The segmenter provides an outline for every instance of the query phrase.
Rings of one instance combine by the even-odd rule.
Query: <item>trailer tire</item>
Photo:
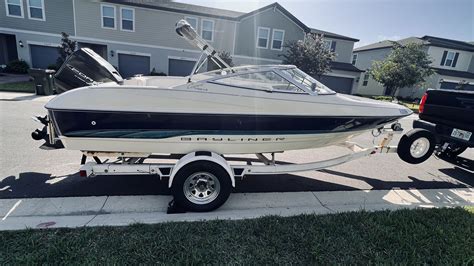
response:
[[[232,185],[230,176],[224,168],[213,162],[200,160],[192,162],[182,167],[177,173],[173,182],[172,191],[174,198],[177,204],[189,211],[200,212],[205,212],[215,210],[225,203],[231,193]]]
[[[413,129],[402,136],[398,144],[397,153],[402,160],[408,163],[413,164],[418,164],[423,162],[427,160],[432,154],[435,148],[436,143],[435,138],[432,133],[426,130],[422,129]]]

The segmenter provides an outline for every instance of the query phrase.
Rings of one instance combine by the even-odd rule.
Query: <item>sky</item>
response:
[[[474,0],[278,0],[279,3],[309,27],[315,28],[340,34],[361,40],[355,46],[359,47],[386,39],[393,40],[414,36],[420,37],[428,35],[464,41],[474,41]],[[245,12],[251,11],[272,3],[277,0],[176,0],[180,2]]]

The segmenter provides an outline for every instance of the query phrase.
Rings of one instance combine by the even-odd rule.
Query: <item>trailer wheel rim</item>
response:
[[[214,175],[210,173],[206,172],[200,172],[190,175],[185,181],[183,187],[183,191],[186,198],[192,203],[202,205],[210,203],[215,200],[218,196],[220,192],[221,187],[218,178]]]
[[[430,142],[427,138],[423,137],[417,139],[411,144],[410,149],[410,153],[412,157],[416,158],[420,158],[426,155],[430,148]]]

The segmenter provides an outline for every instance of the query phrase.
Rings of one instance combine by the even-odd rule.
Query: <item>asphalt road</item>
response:
[[[46,151],[38,148],[42,143],[31,139],[30,134],[39,124],[29,118],[34,115],[45,114],[43,107],[48,98],[43,96],[39,98],[17,94],[0,93],[0,198],[39,197],[89,196],[118,195],[147,195],[168,194],[167,182],[153,176],[104,176],[85,178],[78,175],[81,155],[79,151],[56,150]],[[249,176],[237,182],[237,187],[234,192],[336,191],[358,190],[365,189],[372,190],[397,188],[406,189],[449,188],[470,187],[474,186],[474,149],[470,149],[456,162],[446,162],[433,156],[423,164],[411,165],[400,160],[396,154],[375,155],[324,170],[293,174],[261,176]],[[277,156],[277,160],[292,162],[306,162],[330,158],[344,152],[342,148],[333,147],[301,151],[287,152]],[[371,145],[373,140],[372,134],[365,134],[354,139],[360,144]],[[401,120],[404,130],[409,130],[414,116]],[[399,136],[392,141],[393,146],[398,142]]]

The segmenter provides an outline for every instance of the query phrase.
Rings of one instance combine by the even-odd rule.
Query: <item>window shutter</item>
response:
[[[459,55],[458,51],[455,55],[454,60],[452,66],[453,67],[455,67],[459,56]]]
[[[444,51],[441,61],[441,64],[439,65],[444,66],[446,59],[448,51]]]
[[[331,43],[331,51],[334,52],[335,52],[336,48],[336,41],[333,40]]]

